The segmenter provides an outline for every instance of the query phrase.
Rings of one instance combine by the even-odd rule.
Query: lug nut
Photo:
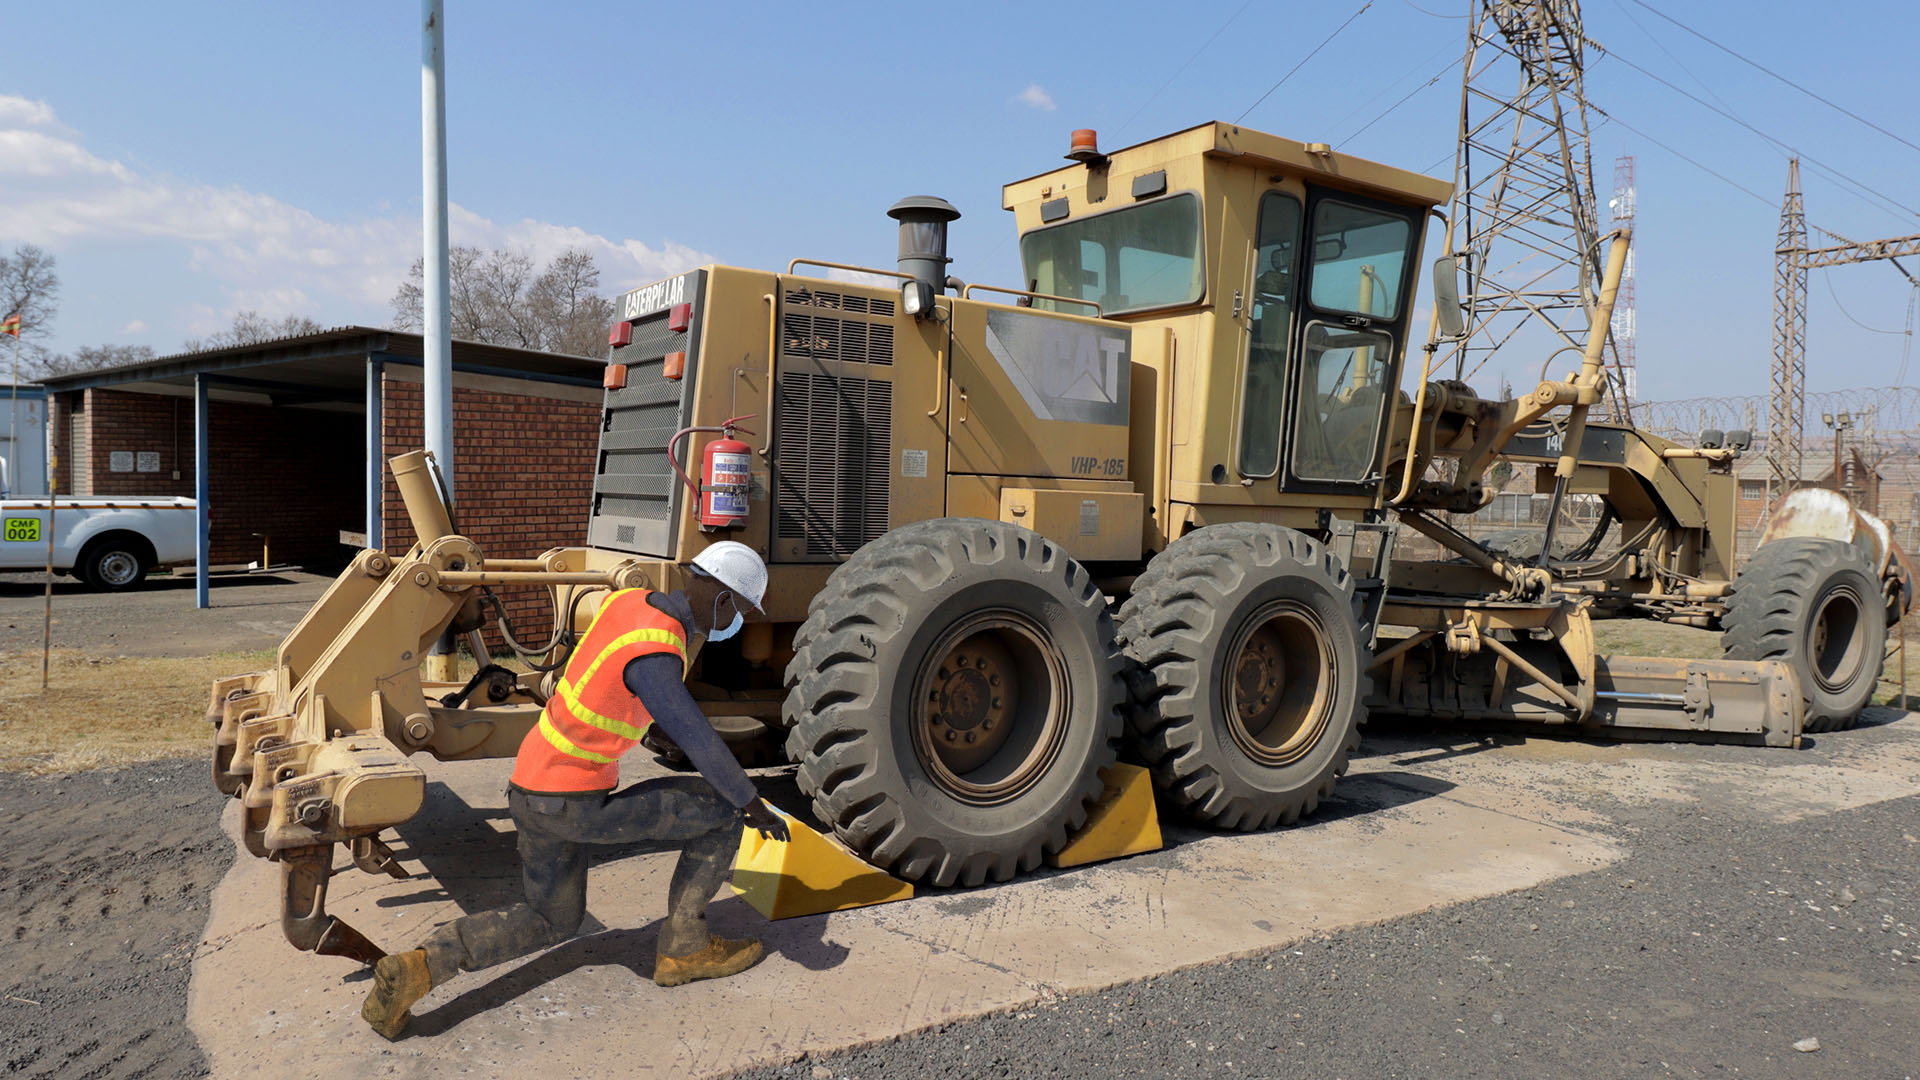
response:
[[[957,732],[951,729],[948,729],[945,734],[946,741],[952,742],[956,741],[958,736]]]

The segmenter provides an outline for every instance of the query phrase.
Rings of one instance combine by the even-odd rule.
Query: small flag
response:
[[[21,316],[17,310],[0,321],[0,332],[19,338],[21,333]]]

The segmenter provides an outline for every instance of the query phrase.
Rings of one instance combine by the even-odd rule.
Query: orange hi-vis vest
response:
[[[619,782],[618,758],[638,742],[653,720],[624,682],[624,668],[634,659],[654,653],[670,653],[688,663],[682,623],[648,603],[649,590],[629,589],[614,592],[602,605],[573,654],[539,720],[520,745],[511,782],[524,790],[543,794],[613,790]]]

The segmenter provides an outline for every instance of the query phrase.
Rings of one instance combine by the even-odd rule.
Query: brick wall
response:
[[[453,402],[456,437],[455,516],[459,530],[478,544],[486,557],[529,558],[554,547],[585,543],[601,408],[597,390],[585,395],[591,401],[538,397],[538,388],[515,394],[492,380],[488,391],[455,382]],[[424,398],[419,383],[395,377],[390,369],[382,384],[384,457],[389,458],[421,446]],[[523,642],[542,638],[550,631],[552,607],[547,588],[495,587]],[[391,474],[385,473],[383,493],[383,546],[386,551],[403,554],[416,540]]]
[[[218,401],[209,402],[209,454],[217,465],[210,479],[210,561],[214,566],[259,560],[265,534],[273,563],[296,563],[320,570],[342,565],[353,553],[338,542],[339,530],[358,530],[364,525],[363,426],[360,414]],[[85,394],[85,410],[76,416],[75,464],[85,472],[91,490],[79,494],[143,496],[194,496],[195,489],[193,401],[188,398],[90,388]],[[136,472],[112,472],[111,455],[116,451],[135,454]],[[140,452],[158,455],[158,471],[137,472]]]
[[[53,460],[51,473],[54,494],[73,494],[72,450],[75,411],[83,398],[80,392],[49,394],[48,419]]]

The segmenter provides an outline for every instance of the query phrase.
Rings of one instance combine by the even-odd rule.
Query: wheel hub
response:
[[[937,785],[950,796],[975,804],[992,804],[1015,797],[1046,772],[1057,756],[1069,716],[1064,663],[1042,629],[1023,616],[1008,612],[983,612],[963,620],[936,641],[921,669],[913,734],[916,751]]]
[[[138,562],[131,554],[123,552],[114,552],[105,556],[99,564],[102,577],[107,583],[114,585],[122,585],[132,581],[138,570]]]
[[[1311,608],[1288,599],[1268,605],[1246,619],[1226,654],[1230,680],[1223,687],[1222,715],[1233,743],[1252,760],[1267,767],[1286,766],[1309,752],[1331,723],[1338,666],[1321,620]]]

